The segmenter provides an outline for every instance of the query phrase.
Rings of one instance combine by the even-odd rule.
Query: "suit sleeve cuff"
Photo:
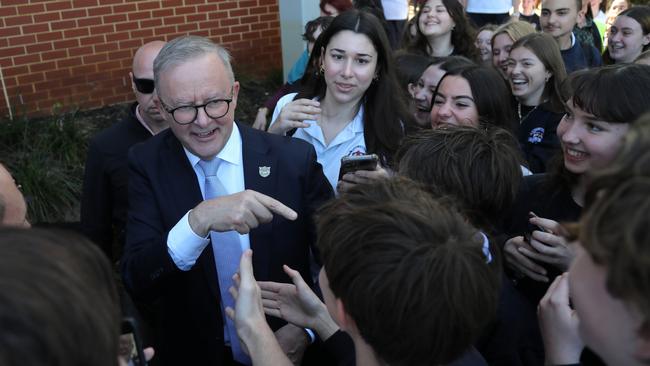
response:
[[[187,271],[191,269],[202,252],[209,242],[209,235],[205,238],[201,237],[194,233],[189,224],[189,210],[170,231],[167,240],[168,253],[178,268],[183,271]]]

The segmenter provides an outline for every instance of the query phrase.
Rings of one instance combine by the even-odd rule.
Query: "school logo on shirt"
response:
[[[259,169],[259,175],[264,178],[268,177],[270,175],[271,169],[269,166],[260,166]]]
[[[529,135],[528,142],[535,144],[541,142],[543,138],[545,130],[541,127],[537,127],[537,128],[532,129]]]
[[[357,145],[348,152],[348,156],[354,156],[365,155],[366,153],[366,148],[364,147],[365,146]]]

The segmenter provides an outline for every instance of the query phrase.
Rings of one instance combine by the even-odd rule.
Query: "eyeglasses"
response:
[[[134,75],[132,78],[137,90],[141,93],[144,94],[150,94],[154,91],[155,87],[154,80],[143,78],[136,78]]]
[[[161,100],[160,101],[167,113],[171,114],[175,122],[182,125],[192,124],[196,120],[198,113],[198,109],[202,108],[208,117],[215,119],[221,118],[227,114],[229,110],[229,106],[232,101],[232,97],[228,99],[215,99],[201,105],[197,105],[181,106],[171,109]],[[232,87],[231,89],[231,96],[232,94]]]

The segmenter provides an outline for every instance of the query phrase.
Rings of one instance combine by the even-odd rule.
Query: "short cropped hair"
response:
[[[120,312],[117,293],[112,277],[111,266],[99,248],[80,236],[69,233],[36,229],[2,228],[0,234],[0,321],[2,325],[0,340],[0,365],[22,365],[83,366],[87,365],[114,366],[117,362],[120,327]]]
[[[504,24],[498,27],[493,33],[491,41],[493,46],[495,37],[501,34],[506,34],[515,42],[519,39],[529,34],[536,33],[534,26],[530,23],[522,20],[523,21],[512,21]]]
[[[416,183],[405,178],[393,178],[369,185],[359,185],[326,204],[319,212],[317,218],[318,243],[330,288],[335,296],[342,301],[346,312],[353,319],[361,335],[381,360],[390,365],[424,365],[445,364],[457,358],[467,351],[496,313],[499,280],[483,254],[481,236],[459,213],[435,200]]]
[[[650,217],[650,176],[636,176],[622,182],[606,195],[600,195],[581,220],[579,238],[581,244],[596,263],[607,268],[606,287],[613,297],[619,298],[632,308],[639,311],[644,319],[640,331],[646,338],[650,331],[650,244],[650,231],[648,227],[648,217]]]
[[[230,82],[234,83],[235,79],[231,64],[231,57],[229,53],[226,49],[207,38],[203,37],[190,35],[177,38],[167,43],[161,50],[154,61],[154,81],[156,85],[159,85],[161,74],[168,69],[185,63],[193,59],[212,53],[218,56],[223,63]]]
[[[462,126],[446,126],[446,127],[422,131],[405,139],[396,156],[399,174],[410,178],[423,184],[434,197],[448,196],[473,225],[488,232],[493,232],[500,224],[499,219],[514,203],[522,179],[521,158],[516,138],[506,130],[497,127],[477,128]]]

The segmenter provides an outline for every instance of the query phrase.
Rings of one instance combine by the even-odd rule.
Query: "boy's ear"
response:
[[[336,298],[336,307],[337,317],[336,321],[339,326],[341,330],[345,331],[349,333],[354,333],[358,334],[358,330],[356,326],[356,323],[352,317],[348,314],[342,301],[338,298]]]

